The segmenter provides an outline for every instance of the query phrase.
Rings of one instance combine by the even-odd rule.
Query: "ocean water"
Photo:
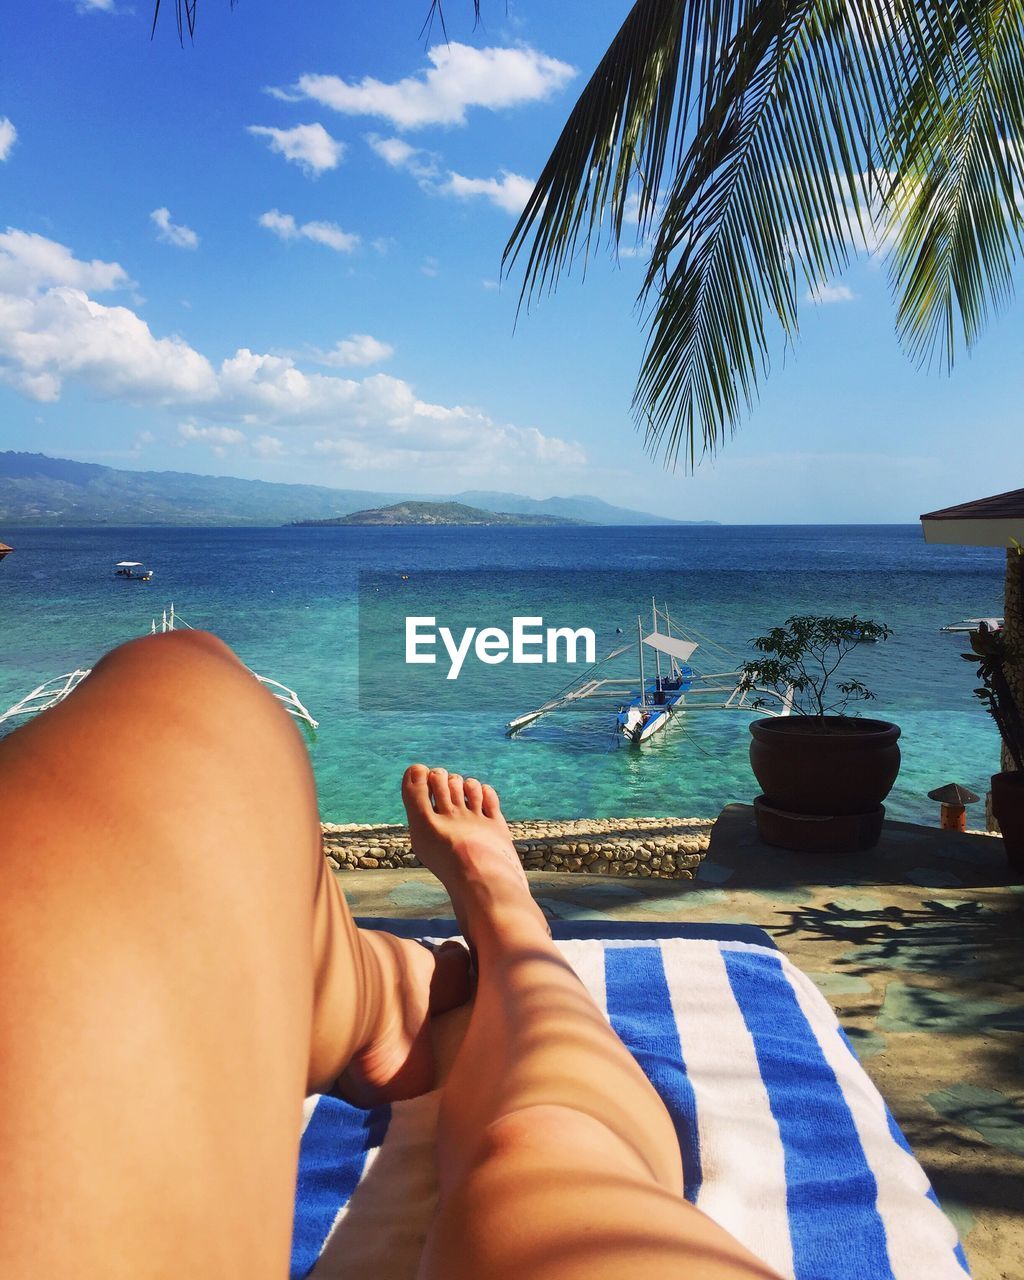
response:
[[[503,731],[510,715],[537,705],[567,681],[565,667],[494,668],[493,686],[478,683],[481,697],[453,708],[421,696],[376,698],[372,671],[358,682],[359,572],[412,582],[446,570],[444,608],[500,625],[516,614],[537,614],[540,601],[571,593],[578,608],[601,623],[601,647],[634,633],[636,615],[655,593],[680,621],[749,658],[749,639],[797,612],[857,613],[889,624],[895,634],[886,644],[859,647],[844,669],[864,680],[877,696],[861,712],[898,722],[902,728],[903,768],[887,804],[890,816],[933,822],[936,808],[925,792],[951,780],[983,793],[999,757],[996,729],[972,693],[972,668],[960,659],[964,638],[938,633],[943,623],[1001,613],[1003,557],[997,549],[926,546],[918,526],[702,526],[637,528],[19,529],[3,533],[17,551],[0,564],[0,710],[47,678],[94,662],[106,649],[145,630],[171,600],[185,620],[220,634],[252,668],[293,687],[322,725],[310,748],[325,820],[399,821],[401,772],[412,759],[442,765],[496,782],[510,817],[560,818],[657,814],[713,815],[730,801],[750,801],[757,789],[747,761],[749,715],[711,712],[689,715],[638,750],[615,737],[612,710],[596,703],[544,720],[512,740]],[[141,559],[156,571],[149,584],[115,581],[111,566],[121,558]],[[723,669],[711,655],[703,669]],[[630,674],[630,658],[614,674]]]

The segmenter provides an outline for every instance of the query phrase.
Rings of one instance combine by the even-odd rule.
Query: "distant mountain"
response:
[[[682,521],[617,507],[593,496],[552,497],[540,500],[507,493],[488,491],[466,491],[455,495],[455,500],[483,508],[524,514],[528,513],[547,514],[594,524],[609,525],[667,525],[690,524],[713,525],[717,521]]]
[[[676,522],[644,513],[622,510],[593,497],[533,499],[513,494],[474,493],[430,495],[332,488],[176,472],[132,471],[29,453],[0,452],[0,525],[76,526],[101,524],[128,526],[151,525],[269,526],[302,521],[330,520],[357,512],[408,501],[452,501],[486,510],[604,524],[670,524]]]
[[[407,501],[369,510],[358,511],[345,516],[324,520],[306,520],[293,522],[298,526],[326,527],[344,525],[375,526],[554,526],[581,525],[582,521],[542,514],[522,514],[487,510],[457,502]]]
[[[101,465],[53,458],[40,454],[0,452],[0,523],[9,526],[19,524],[46,525],[279,525],[296,519],[333,517],[372,505],[396,501],[406,495],[399,492],[388,494],[174,472],[124,471]]]

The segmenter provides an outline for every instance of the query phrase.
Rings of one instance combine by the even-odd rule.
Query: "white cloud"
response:
[[[80,13],[93,12],[100,12],[113,13],[117,12],[114,0],[76,0],[76,8]]]
[[[149,217],[157,229],[158,237],[161,241],[180,248],[193,249],[198,248],[199,238],[194,230],[183,224],[176,224],[172,222],[169,210],[165,206],[152,211]]]
[[[176,404],[209,398],[217,383],[210,363],[179,337],[156,338],[142,319],[127,307],[106,307],[78,289],[58,285],[37,296],[19,296],[0,292],[0,377],[30,397],[44,402],[59,399],[65,378],[79,378],[104,399],[122,399],[130,403]]]
[[[240,429],[217,426],[198,427],[193,420],[180,423],[178,429],[179,435],[184,439],[190,441],[200,441],[221,446],[242,444],[246,442],[246,436]]]
[[[317,357],[321,363],[334,367],[348,367],[365,366],[386,361],[394,355],[394,347],[367,334],[352,334],[349,338],[339,341],[330,351],[317,353]]]
[[[440,273],[439,263],[436,257],[427,255],[421,264],[420,269],[421,274],[429,278],[436,278]]]
[[[286,451],[281,439],[268,434],[257,436],[251,443],[251,450],[257,457],[266,458],[285,455]]]
[[[526,177],[503,169],[497,178],[470,178],[450,170],[444,171],[436,154],[427,150],[415,147],[398,137],[383,138],[375,134],[369,134],[366,139],[371,149],[391,167],[409,172],[417,181],[421,189],[435,195],[467,199],[483,197],[501,209],[516,214],[521,212],[534,188],[534,182]]]
[[[447,180],[439,189],[441,193],[464,199],[483,197],[506,212],[520,214],[534,189],[534,182],[527,178],[502,169],[500,178],[469,178],[452,171]]]
[[[359,234],[346,232],[335,223],[320,221],[312,221],[299,225],[292,214],[284,214],[274,208],[261,215],[258,221],[261,226],[270,231],[281,239],[287,241],[303,238],[326,246],[339,252],[351,252],[361,243]]]
[[[0,236],[0,291],[33,293],[46,286],[62,285],[95,293],[114,290],[130,286],[132,282],[120,264],[105,262],[97,259],[87,262],[76,259],[68,248],[43,236],[9,227]]]
[[[8,117],[0,117],[0,162],[6,161],[17,138],[17,130]]]
[[[427,54],[430,66],[418,75],[387,83],[369,76],[353,84],[333,75],[304,74],[291,90],[270,90],[275,96],[292,101],[310,99],[345,114],[383,117],[400,129],[413,129],[435,124],[460,125],[465,123],[469,107],[500,110],[550,98],[576,75],[575,68],[528,47],[479,49],[456,42],[436,45]]]
[[[295,126],[289,130],[263,126],[248,126],[247,131],[254,136],[266,138],[271,150],[300,165],[309,176],[318,176],[323,172],[337,168],[346,150],[345,144],[335,139],[318,123]]]
[[[831,285],[823,283],[807,291],[805,295],[806,301],[818,304],[833,304],[851,302],[857,297],[850,288],[844,285]]]
[[[393,168],[408,171],[423,184],[429,183],[440,175],[439,158],[433,153],[425,149],[415,147],[397,137],[383,138],[375,134],[369,134],[366,139],[372,150]]]
[[[131,308],[100,304],[81,287],[87,280],[97,289],[113,289],[129,281],[119,264],[78,261],[66,246],[11,229],[0,237],[0,380],[39,402],[59,400],[66,381],[76,382],[101,399],[142,406],[163,406],[186,416],[177,429],[181,444],[211,448],[218,454],[235,447],[265,458],[285,454],[333,460],[346,467],[377,471],[398,463],[420,471],[435,468],[439,477],[496,475],[551,465],[569,468],[586,465],[580,445],[527,428],[497,422],[479,408],[422,401],[407,381],[380,373],[358,379],[334,373],[305,373],[292,357],[256,353],[243,346],[217,367],[179,336],[158,337]],[[387,344],[357,333],[334,348],[346,358],[382,357]]]

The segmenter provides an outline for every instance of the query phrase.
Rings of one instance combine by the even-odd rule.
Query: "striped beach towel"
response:
[[[954,1231],[880,1094],[860,1066],[831,1009],[811,981],[774,949],[732,941],[661,938],[648,941],[568,940],[558,944],[664,1100],[677,1131],[687,1197],[784,1276],[810,1280],[958,1280],[970,1273]],[[433,1146],[438,1098],[436,1094],[366,1111],[327,1096],[308,1099],[301,1145],[291,1272],[294,1278],[413,1280],[436,1193]]]

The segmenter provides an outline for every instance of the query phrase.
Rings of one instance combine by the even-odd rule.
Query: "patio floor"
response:
[[[1024,888],[1008,871],[1000,840],[980,835],[958,835],[911,824],[887,822],[878,848],[854,857],[802,855],[769,848],[758,840],[749,806],[730,805],[713,828],[710,850],[694,881],[600,877],[581,874],[529,873],[533,893],[551,918],[748,923],[765,928],[829,999],[959,1230],[976,1280],[1022,1280],[1024,1268]],[[354,915],[423,918],[451,915],[446,896],[429,872],[412,870],[338,873]]]

